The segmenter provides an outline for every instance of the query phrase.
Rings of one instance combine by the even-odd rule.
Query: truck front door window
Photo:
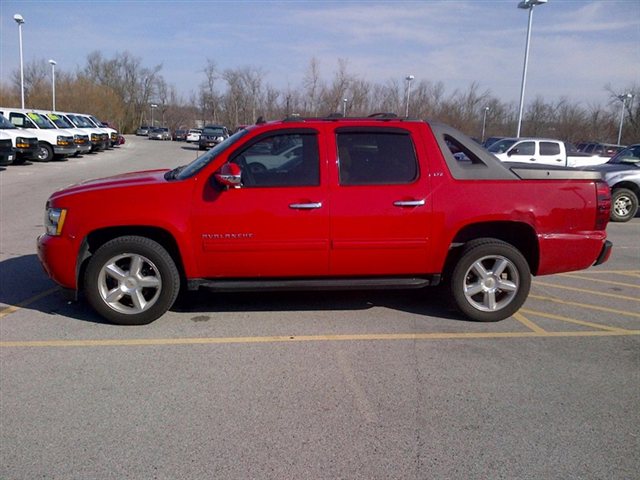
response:
[[[257,141],[234,157],[232,162],[238,164],[242,169],[242,182],[244,187],[316,186],[320,184],[318,145],[317,136],[311,133],[289,134],[268,136]]]

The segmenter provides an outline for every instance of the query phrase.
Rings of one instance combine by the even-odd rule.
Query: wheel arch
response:
[[[138,236],[148,238],[155,241],[163,247],[173,259],[180,275],[183,280],[186,276],[182,258],[178,244],[174,236],[168,231],[160,227],[144,226],[122,226],[120,227],[110,227],[97,230],[90,233],[85,237],[79,250],[77,261],[76,276],[78,289],[82,289],[85,272],[90,258],[96,250],[109,241],[122,236]]]
[[[611,191],[613,192],[614,190],[622,188],[630,190],[635,193],[636,197],[640,198],[640,184],[630,181],[626,180],[628,181],[621,181],[611,186]]]
[[[450,274],[451,270],[460,256],[464,245],[470,241],[481,238],[491,238],[501,240],[517,248],[524,257],[529,265],[530,271],[534,274],[537,272],[539,264],[539,246],[536,232],[531,225],[521,222],[499,221],[493,221],[467,225],[457,232],[452,240],[445,265],[444,274],[447,278]]]

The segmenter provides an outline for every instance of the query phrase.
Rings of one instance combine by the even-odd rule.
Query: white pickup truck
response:
[[[582,167],[602,164],[607,162],[610,158],[589,155],[578,152],[573,145],[558,140],[542,138],[504,138],[492,144],[488,149],[492,153],[500,160],[504,162],[514,162],[547,165],[555,165],[569,167]]]

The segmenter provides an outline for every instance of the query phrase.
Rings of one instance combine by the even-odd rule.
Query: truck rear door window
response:
[[[552,156],[561,154],[559,144],[554,142],[546,142],[542,141],[544,142],[540,142],[540,156]]]
[[[359,132],[348,131],[337,133],[337,141],[340,185],[349,185],[403,184],[412,182],[417,179],[418,173],[417,160],[413,143],[408,133],[399,133],[367,131]]]

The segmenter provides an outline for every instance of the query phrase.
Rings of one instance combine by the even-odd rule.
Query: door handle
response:
[[[535,160],[536,162],[536,158],[530,158],[530,161],[534,162]]]
[[[317,209],[322,207],[322,202],[312,202],[308,203],[294,203],[289,205],[290,208],[295,209]]]
[[[394,206],[401,207],[411,207],[422,206],[426,204],[425,199],[420,199],[422,200],[408,200],[396,201],[394,202]]]

